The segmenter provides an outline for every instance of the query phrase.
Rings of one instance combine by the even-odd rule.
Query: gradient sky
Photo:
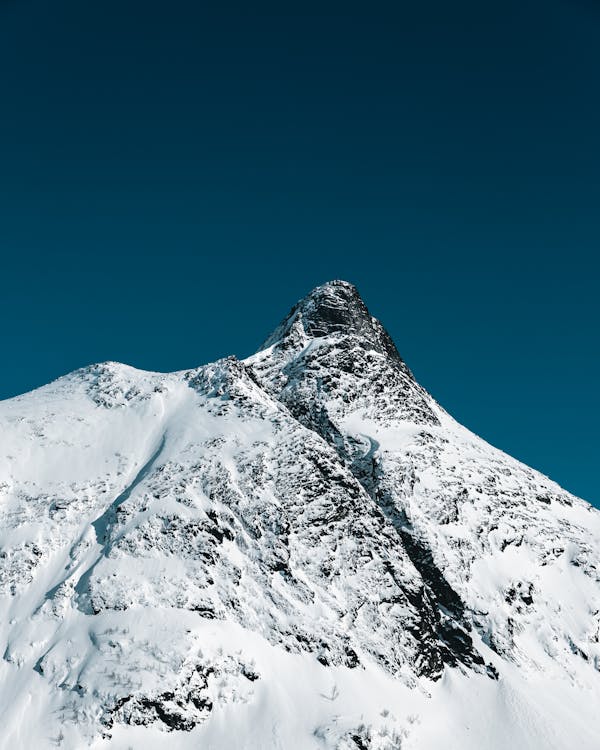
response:
[[[244,3],[0,0],[0,105],[1,399],[29,390],[79,366],[109,358],[156,371],[192,367],[227,354],[249,355],[298,298],[326,279],[343,278],[356,283],[373,313],[382,319],[417,378],[457,418],[479,434],[592,502],[600,503],[597,478],[599,405],[598,284],[600,269],[600,5],[592,0],[383,3]]]

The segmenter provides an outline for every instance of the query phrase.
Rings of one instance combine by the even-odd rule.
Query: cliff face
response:
[[[190,371],[158,375],[110,362],[78,371],[32,393],[0,404],[0,587],[2,648],[0,710],[5,728],[1,747],[162,746],[232,748],[468,748],[516,746],[526,748],[598,747],[600,682],[600,514],[543,476],[493,448],[451,419],[415,380],[382,325],[371,316],[355,288],[346,282],[329,282],[298,303],[256,354],[244,361],[231,358]]]

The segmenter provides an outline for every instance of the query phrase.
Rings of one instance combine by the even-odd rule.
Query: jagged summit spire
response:
[[[334,280],[317,287],[313,290],[293,308],[294,318],[299,313],[302,319],[304,329],[309,337],[314,338],[328,335],[336,331],[346,332],[361,328],[364,324],[370,322],[370,315],[356,287],[348,282],[338,280]]]
[[[261,350],[279,343],[300,332],[308,339],[318,338],[338,334],[356,335],[370,346],[395,358],[400,358],[395,345],[381,324],[371,316],[355,285],[343,280],[333,280],[315,288],[306,296],[298,302],[260,348]]]

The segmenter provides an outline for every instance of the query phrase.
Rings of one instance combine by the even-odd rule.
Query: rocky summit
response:
[[[0,748],[197,748],[201,750],[364,750],[599,749],[600,739],[600,513],[544,476],[494,448],[457,423],[418,384],[382,325],[371,315],[353,284],[332,280],[296,304],[255,355],[243,360],[232,357],[191,370],[169,374],[146,372],[111,362],[86,367],[28,394],[0,403]]]

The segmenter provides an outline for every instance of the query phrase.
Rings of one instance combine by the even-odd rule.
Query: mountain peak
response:
[[[332,280],[315,288],[294,306],[280,324],[259,349],[261,350],[285,342],[291,337],[295,338],[299,334],[308,340],[335,335],[352,335],[361,339],[363,344],[399,360],[399,355],[393,342],[381,324],[370,313],[355,285],[343,280]]]
[[[244,736],[247,750],[277,747],[330,750],[450,747],[503,750],[507,747],[598,750],[600,686],[600,514],[533,470],[499,452],[446,416],[394,355],[395,349],[351,283],[331,282],[317,288],[296,305],[273,336],[271,347],[241,362],[233,357],[175,374],[148,373],[114,363],[90,366],[32,393],[0,403],[0,698],[2,709],[0,749],[169,746],[174,750],[203,746],[234,748]]]

